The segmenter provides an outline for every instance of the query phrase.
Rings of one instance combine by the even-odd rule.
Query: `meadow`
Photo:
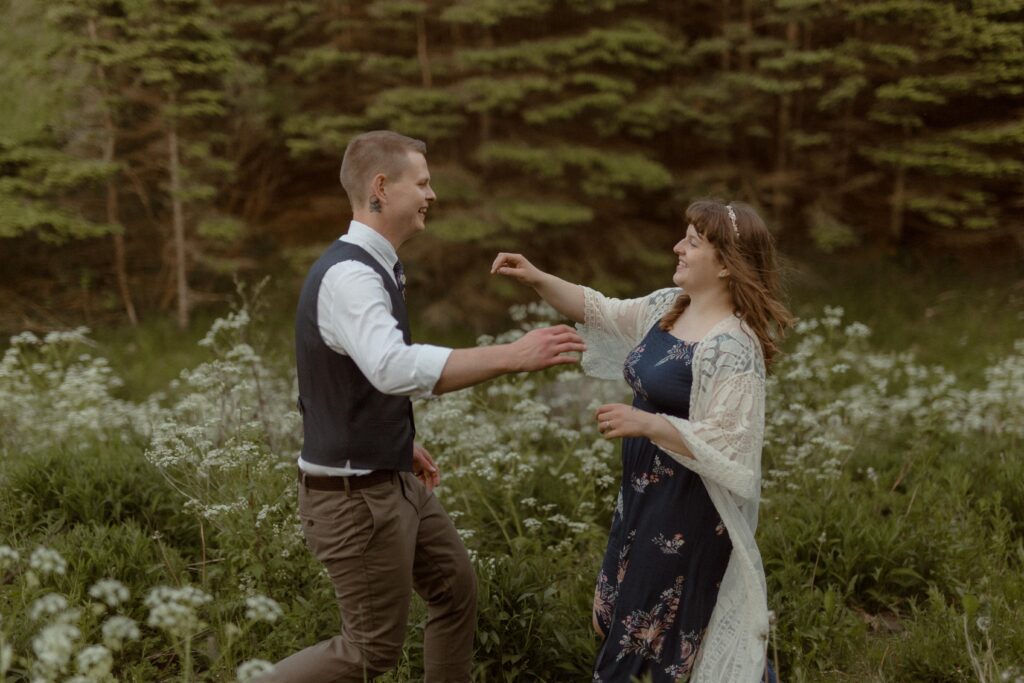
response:
[[[294,461],[300,435],[286,325],[267,312],[267,294],[244,289],[236,307],[192,337],[167,333],[159,324],[133,333],[77,330],[12,336],[0,365],[0,681],[247,681],[270,662],[336,632],[338,618],[330,582],[305,548],[295,513]],[[759,543],[765,561],[773,623],[769,652],[783,681],[1024,681],[1024,321],[1024,283],[1005,272],[917,276],[864,266],[837,285],[809,278],[797,283],[793,297],[801,317],[770,382]],[[416,405],[419,436],[443,468],[440,496],[471,551],[480,581],[475,681],[587,681],[597,642],[590,628],[589,606],[619,481],[618,445],[600,439],[591,416],[597,404],[625,398],[625,384],[591,380],[565,368],[531,376],[511,376]],[[415,603],[404,658],[389,682],[417,680],[421,676],[423,608]],[[507,333],[479,338],[481,345],[509,339],[551,319],[551,311],[532,303],[511,308]]]

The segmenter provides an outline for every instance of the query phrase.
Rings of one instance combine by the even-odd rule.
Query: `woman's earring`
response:
[[[718,275],[719,278],[724,278],[728,276],[728,271],[726,270],[722,270]]]

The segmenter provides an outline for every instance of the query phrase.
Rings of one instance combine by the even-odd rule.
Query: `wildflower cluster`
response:
[[[260,595],[255,595],[246,599],[246,618],[253,621],[260,621],[268,623],[274,623],[283,615],[283,611],[279,604],[271,598]]]
[[[871,330],[861,323],[844,323],[842,307],[826,307],[823,316],[799,321],[794,329],[794,349],[779,361],[775,373],[769,380],[765,435],[765,487],[799,488],[805,482],[836,479],[856,445],[862,440],[904,429],[918,431],[941,431],[961,436],[979,432],[1022,434],[1024,393],[1024,340],[1016,344],[1014,353],[987,371],[988,385],[981,389],[963,390],[954,374],[940,366],[923,366],[911,352],[882,352],[868,346]]]
[[[128,588],[122,583],[114,579],[102,579],[89,588],[89,596],[104,604],[106,607],[115,608],[128,600],[130,596]]]
[[[19,577],[22,597],[14,622],[34,630],[14,646],[0,630],[0,680],[12,667],[38,681],[106,681],[122,676],[121,665],[139,651],[166,651],[170,642],[184,676],[191,675],[193,640],[220,654],[215,675],[249,681],[271,667],[258,649],[241,654],[231,649],[242,633],[279,628],[293,610],[285,601],[304,553],[295,509],[294,458],[299,446],[300,419],[292,404],[296,392],[290,368],[267,363],[253,338],[254,315],[244,308],[214,323],[200,344],[212,354],[208,361],[181,374],[169,391],[139,405],[112,398],[119,382],[105,361],[79,353],[78,347],[90,344],[84,330],[47,336],[18,335],[0,363],[0,435],[5,443],[33,442],[48,446],[136,438],[147,442],[145,457],[174,488],[204,534],[215,534],[230,586],[219,604],[208,590],[222,592],[216,564],[201,586],[129,586],[108,577],[87,588],[69,587],[68,562],[53,549],[28,543],[23,547],[0,546],[0,575]],[[416,402],[418,436],[443,469],[439,494],[472,554],[482,582],[506,582],[522,600],[540,598],[537,615],[550,608],[557,594],[520,587],[523,558],[571,558],[560,565],[580,583],[578,560],[601,550],[619,484],[618,444],[600,437],[592,416],[598,404],[628,400],[625,383],[591,380],[575,369],[554,368],[541,374],[507,376],[477,387]],[[951,441],[977,435],[1024,437],[1024,339],[988,369],[980,386],[968,387],[945,368],[921,365],[912,353],[881,352],[870,344],[871,330],[859,323],[845,321],[843,309],[827,307],[821,317],[801,321],[769,382],[764,464],[766,497],[839,479],[860,442],[894,432],[940,434]],[[555,318],[552,309],[536,304],[512,309],[517,327],[482,344],[509,341]],[[877,487],[884,464],[862,469],[867,485]],[[128,616],[140,598],[147,611],[142,624]],[[1003,680],[1015,680],[1018,670],[1000,661]],[[818,538],[818,553],[835,543],[831,532]],[[494,622],[510,622],[503,604]],[[987,633],[987,622],[972,622],[978,632]],[[202,667],[215,660],[204,653]]]
[[[152,404],[134,404],[115,398],[114,393],[122,384],[105,358],[97,358],[80,350],[90,345],[87,328],[81,327],[74,330],[48,333],[41,338],[28,331],[12,337],[0,363],[0,444],[17,444],[32,443],[38,447],[59,446],[74,448],[83,443],[127,438],[130,434],[147,431]]]
[[[221,531],[227,543],[239,541],[238,553],[244,566],[273,567],[273,576],[282,582],[288,581],[286,559],[301,547],[302,541],[295,509],[295,488],[280,472],[294,472],[294,457],[299,448],[300,418],[294,407],[295,387],[290,368],[271,366],[255,349],[254,319],[245,307],[215,322],[199,345],[209,349],[214,358],[182,373],[172,386],[173,399],[156,421],[145,456],[184,498],[184,509]],[[265,532],[266,543],[252,544],[242,539],[255,526]],[[253,490],[276,491],[272,498],[254,498]]]
[[[613,383],[589,379],[577,370],[551,370],[546,378],[531,376],[507,376],[483,385],[420,402],[417,406],[417,436],[437,458],[444,472],[440,495],[456,519],[463,511],[467,492],[486,501],[487,524],[496,527],[498,533],[477,537],[472,529],[460,528],[463,540],[476,553],[510,553],[519,539],[533,539],[543,547],[567,549],[604,530],[598,519],[605,510],[617,483],[614,445],[599,436],[591,415],[599,404],[623,399],[624,388]],[[532,328],[553,323],[557,313],[547,305],[533,304],[511,309],[519,328],[496,339],[482,338],[481,343],[506,342]]]
[[[205,627],[206,623],[201,620],[198,613],[199,608],[211,602],[213,597],[198,588],[189,585],[181,588],[160,586],[151,590],[145,599],[145,604],[150,609],[146,625],[162,630],[176,639],[188,639]]]

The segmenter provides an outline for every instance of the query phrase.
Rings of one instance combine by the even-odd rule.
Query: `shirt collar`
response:
[[[351,220],[347,234],[348,241],[369,251],[389,268],[393,270],[398,260],[398,256],[393,246],[386,238],[369,226],[356,220]]]

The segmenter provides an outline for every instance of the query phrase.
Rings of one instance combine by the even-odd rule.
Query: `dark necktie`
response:
[[[402,296],[403,300],[405,299],[405,291],[406,279],[404,269],[400,261],[396,261],[394,268],[395,279],[398,287],[399,292]]]

